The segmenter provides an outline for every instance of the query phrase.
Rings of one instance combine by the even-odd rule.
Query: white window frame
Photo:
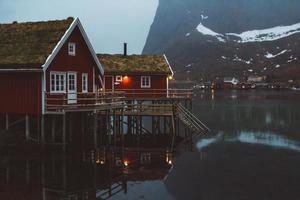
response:
[[[151,88],[151,76],[141,76],[141,88]],[[144,84],[143,78],[144,79],[149,79],[148,84]],[[147,82],[146,80],[145,83]]]
[[[115,79],[116,82],[122,82],[122,76],[116,76]]]
[[[73,56],[77,55],[76,54],[76,43],[70,42],[68,44],[68,55]],[[72,46],[73,50],[72,52],[70,48],[71,48]]]
[[[67,93],[66,92],[66,73],[64,72],[50,72],[50,93],[55,94]],[[57,89],[56,81],[57,83],[56,78],[57,75],[61,76],[62,74],[63,78],[63,88],[65,89],[61,90],[57,90],[56,87]],[[52,85],[53,87],[52,82],[52,76],[53,74],[55,78],[54,79],[54,91],[52,87]]]
[[[82,93],[88,93],[88,73],[82,73]],[[85,82],[86,88],[84,88],[84,79],[85,77]]]

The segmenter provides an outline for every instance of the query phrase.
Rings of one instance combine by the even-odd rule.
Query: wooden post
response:
[[[42,147],[46,146],[45,145],[45,118],[44,117],[46,116],[42,115],[41,116],[41,139]]]
[[[121,129],[120,134],[121,132],[122,147],[121,149],[122,153],[122,162],[124,158],[124,150],[125,146],[124,135],[124,122],[123,124],[124,120],[124,107],[122,107],[121,115],[121,119],[120,124],[121,128],[120,126]]]
[[[29,141],[30,137],[30,125],[29,118],[28,114],[26,114],[25,119],[25,129],[26,141]]]
[[[93,131],[94,139],[94,149],[96,150],[98,146],[97,135],[98,124],[97,121],[97,113],[98,112],[94,111],[94,122],[93,123],[94,127]]]
[[[55,140],[55,136],[56,126],[56,121],[55,116],[52,116],[51,124],[52,122],[51,127],[51,131],[52,141],[54,144]]]
[[[9,117],[7,112],[5,115],[5,129],[8,130],[9,130]]]
[[[30,164],[28,159],[26,159],[26,184],[28,185],[30,182]]]
[[[63,149],[64,153],[66,150],[66,114],[65,112],[62,116],[62,137]]]

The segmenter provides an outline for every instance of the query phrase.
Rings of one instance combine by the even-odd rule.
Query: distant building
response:
[[[120,91],[124,92],[126,97],[128,98],[132,97],[136,98],[159,97],[167,97],[169,89],[169,79],[172,79],[173,75],[173,72],[168,62],[167,58],[163,55],[127,55],[126,45],[124,46],[124,55],[112,55],[98,54],[99,61],[100,61],[104,68],[104,78],[105,91]]]
[[[265,76],[249,76],[247,80],[248,83],[260,83],[265,82],[266,78]]]

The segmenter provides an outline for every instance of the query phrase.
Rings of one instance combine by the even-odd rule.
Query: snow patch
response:
[[[184,67],[187,68],[188,68],[192,66],[194,64],[189,64]]]
[[[236,42],[244,43],[251,42],[255,42],[272,41],[280,39],[297,33],[300,33],[300,23],[298,23],[293,25],[287,26],[277,26],[272,28],[257,30],[253,30],[244,32],[239,34],[233,33],[228,33],[225,35],[234,36],[241,38]]]
[[[223,56],[220,57],[225,60],[227,59],[227,57]]]
[[[275,68],[279,68],[280,66],[278,63],[275,67]]]
[[[224,42],[226,41],[222,38],[225,37],[221,34],[217,33],[206,27],[201,23],[196,27],[198,28],[196,28],[198,32],[202,33],[203,35],[207,35],[215,37],[216,37],[219,41]]]
[[[235,57],[233,60],[234,61],[242,62],[248,65],[252,64],[253,59],[251,58],[250,60],[246,60],[239,58],[236,54]]]
[[[274,54],[267,52],[268,53],[264,56],[269,59],[274,58],[287,52],[288,52],[288,50],[284,50],[276,54]]]
[[[201,14],[202,21],[209,18],[207,17],[209,16],[203,16],[205,15]]]
[[[190,33],[188,33],[185,35],[186,37],[190,36]]]

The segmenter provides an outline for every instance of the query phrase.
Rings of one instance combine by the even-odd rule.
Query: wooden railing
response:
[[[108,106],[112,107],[121,106],[124,100],[124,93],[122,92],[104,92],[100,91],[102,92],[92,93],[73,93],[77,97],[75,98],[68,98],[68,95],[73,94],[71,93],[56,94],[54,93],[45,93],[45,101],[46,111],[52,111],[74,109],[91,109],[101,107]],[[68,102],[73,101],[74,103],[70,103]]]
[[[118,92],[124,92],[124,94],[126,98],[137,99],[142,99],[153,98],[157,99],[161,98],[186,99],[194,98],[193,97],[194,94],[192,89],[150,89],[144,88],[146,89],[116,89],[113,91]]]

